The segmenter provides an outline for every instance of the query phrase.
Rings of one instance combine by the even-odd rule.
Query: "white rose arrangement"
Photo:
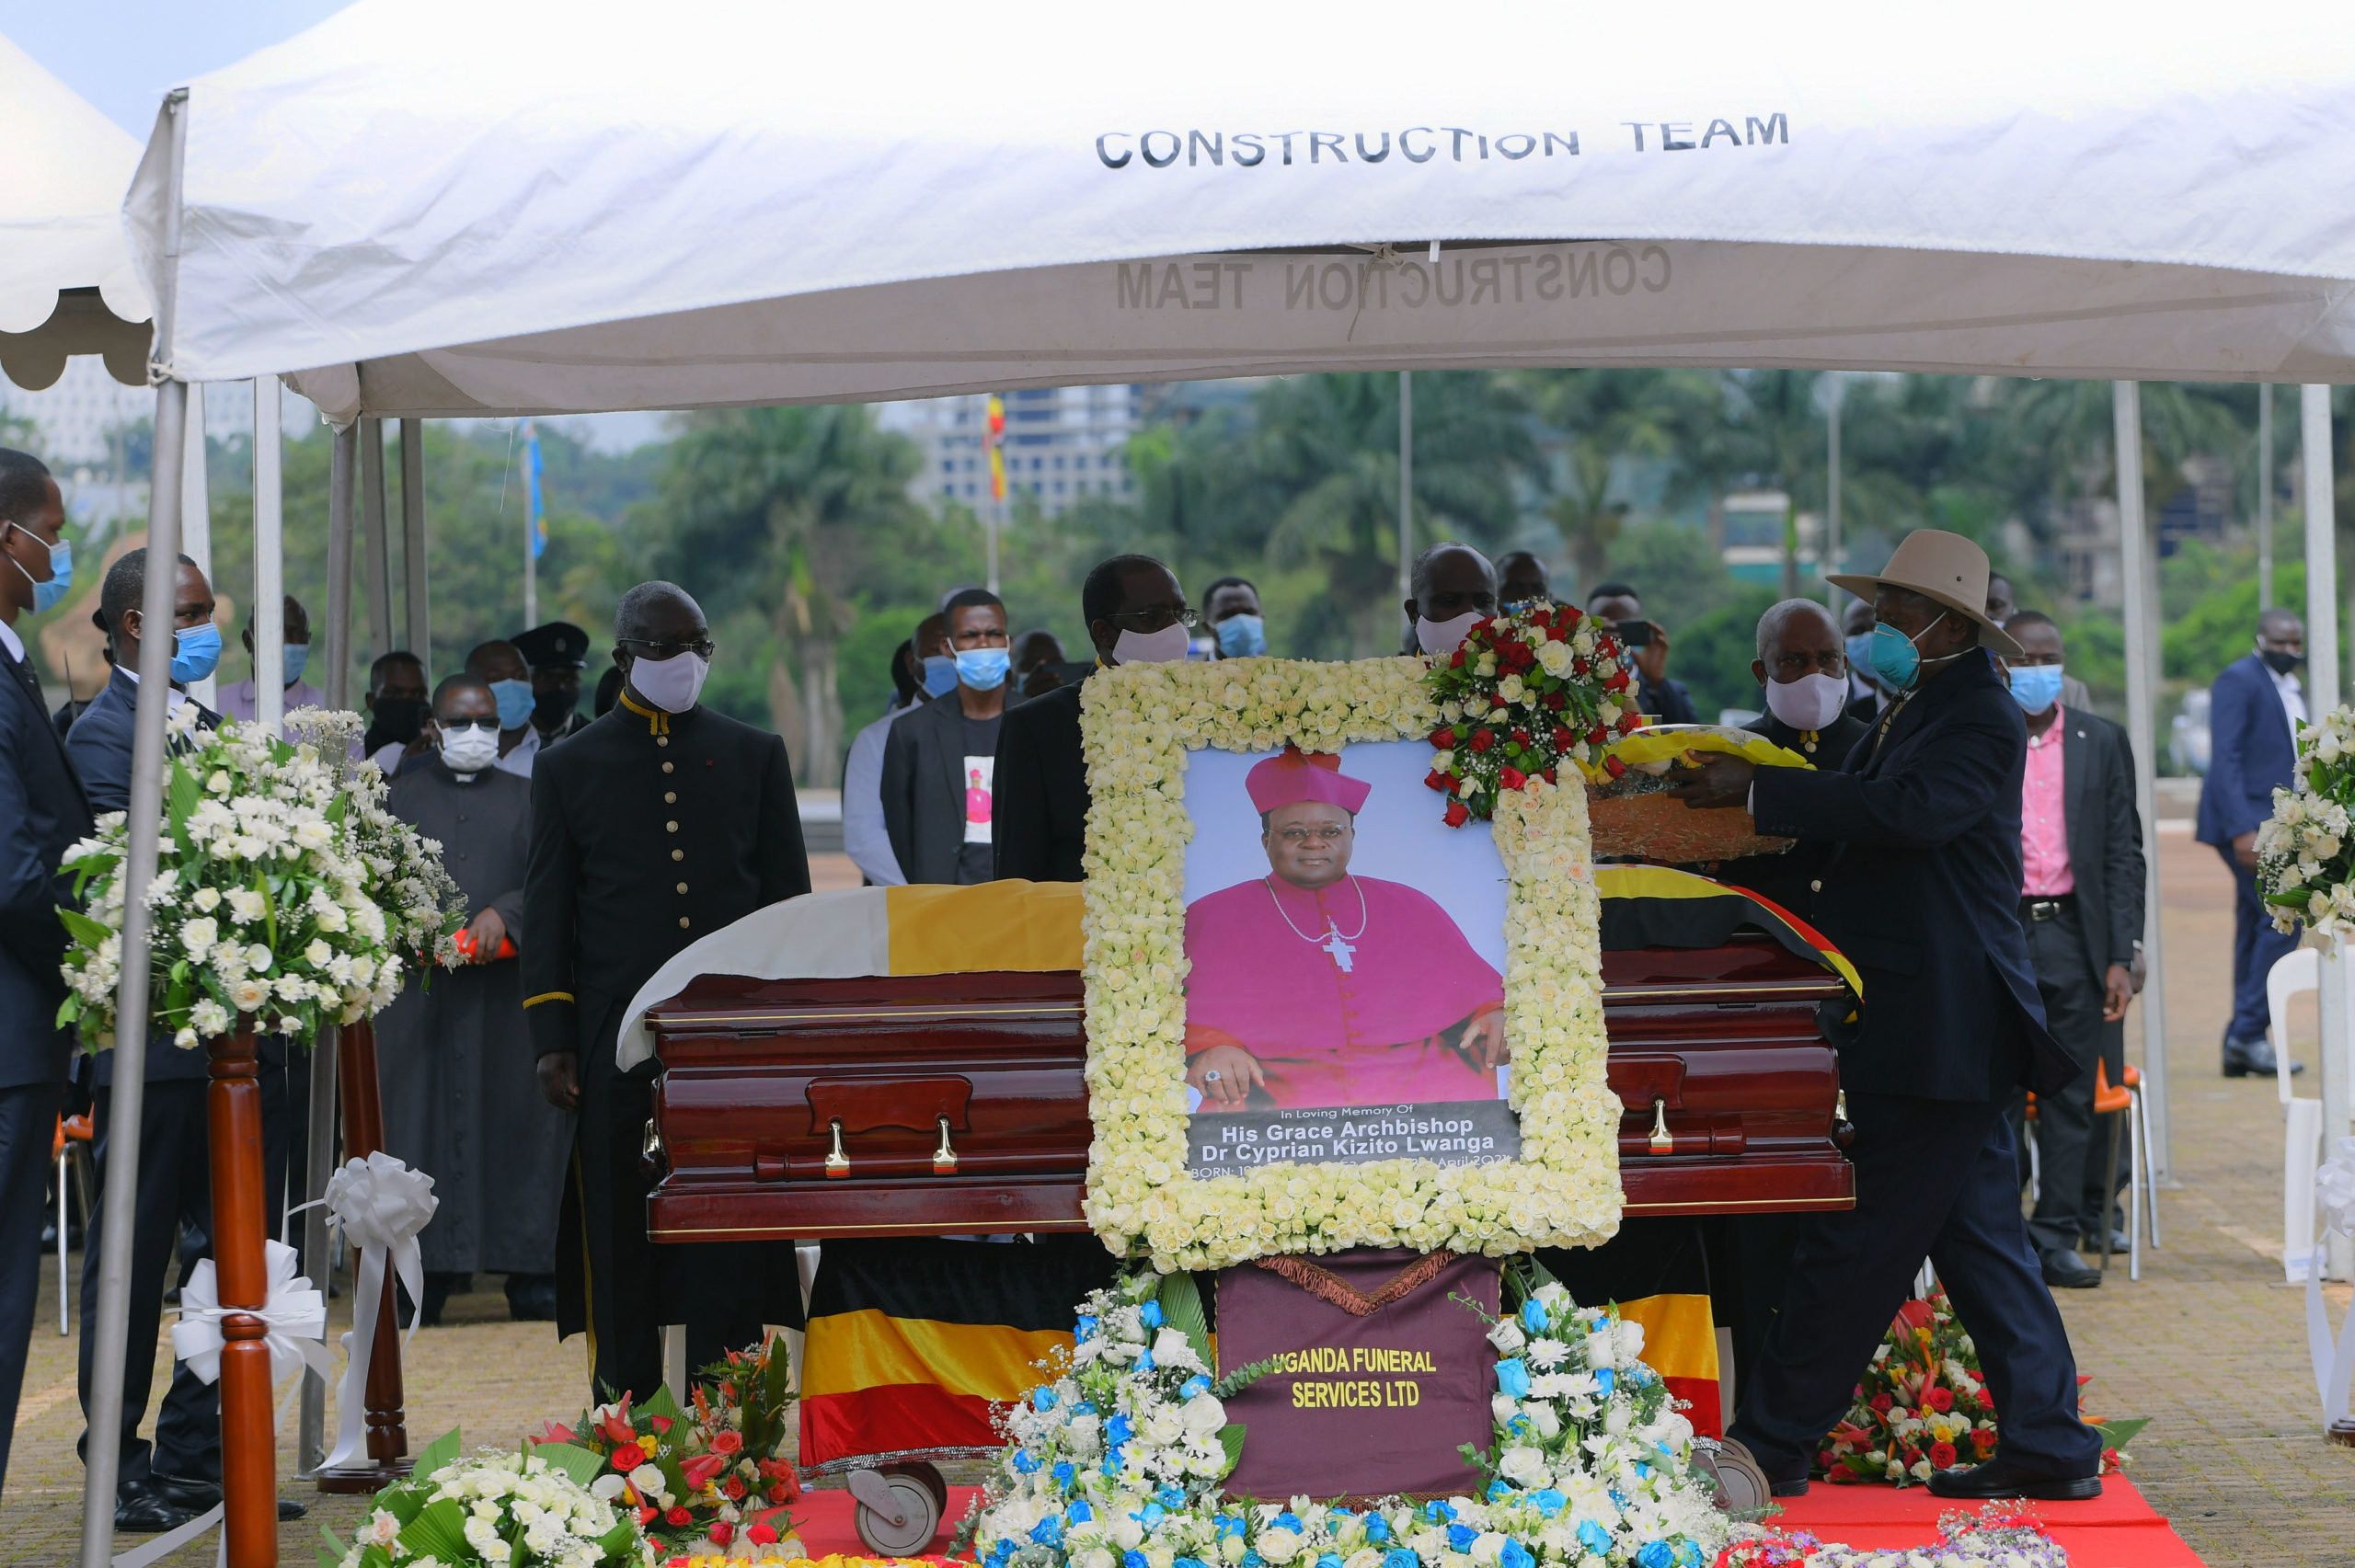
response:
[[[1616,1232],[1620,1211],[1616,1135],[1622,1108],[1605,1082],[1607,1044],[1601,1001],[1600,904],[1591,872],[1585,788],[1575,774],[1561,788],[1534,774],[1496,798],[1491,829],[1510,880],[1504,995],[1513,1106],[1521,1119],[1521,1160],[1447,1168],[1427,1161],[1263,1166],[1246,1173],[1196,1179],[1185,1164],[1183,861],[1191,829],[1183,800],[1188,750],[1205,748],[1247,752],[1428,738],[1442,718],[1419,657],[1329,664],[1258,658],[1118,667],[1099,671],[1082,687],[1082,731],[1093,799],[1087,827],[1084,971],[1089,1052],[1086,1072],[1094,1127],[1085,1208],[1093,1228],[1118,1254],[1148,1257],[1156,1272],[1213,1269],[1263,1255],[1375,1246],[1502,1255],[1543,1245],[1594,1245]]]
[[[348,1547],[327,1531],[328,1543],[341,1550],[340,1568],[420,1568],[432,1563],[451,1568],[639,1568],[654,1556],[633,1515],[590,1491],[579,1472],[602,1465],[593,1454],[565,1445],[543,1445],[520,1451],[459,1455],[459,1434],[454,1430],[419,1454],[411,1476],[383,1490]]]
[[[432,845],[385,810],[385,780],[373,765],[348,766],[342,745],[290,744],[258,726],[231,721],[210,732],[196,728],[194,704],[183,704],[170,718],[180,750],[170,760],[156,874],[142,894],[150,911],[151,1017],[187,1049],[234,1030],[239,1014],[252,1014],[256,1027],[308,1041],[322,1025],[372,1016],[398,996],[407,968],[447,942],[465,907]],[[109,812],[63,859],[81,908],[60,910],[72,941],[61,969],[71,989],[56,1022],[79,1024],[86,1049],[112,1047],[125,898],[126,813]]]
[[[971,1552],[985,1568],[1258,1568],[1292,1563],[1364,1568],[1706,1567],[1738,1530],[1714,1505],[1712,1483],[1692,1467],[1692,1431],[1659,1377],[1640,1362],[1641,1328],[1603,1309],[1581,1309],[1535,1268],[1507,1270],[1521,1297],[1514,1316],[1493,1324],[1490,1338],[1500,1347],[1494,1442],[1488,1456],[1472,1454],[1491,1477],[1479,1494],[1415,1505],[1391,1497],[1360,1511],[1307,1498],[1246,1503],[1224,1499],[1220,1486],[1248,1438],[1226,1422],[1221,1400],[1265,1369],[1245,1367],[1218,1380],[1202,1361],[1199,1299],[1186,1276],[1139,1275],[1084,1302],[1072,1356],[1003,1417],[1008,1441],[972,1525]]]
[[[2301,729],[2292,787],[2275,789],[2273,816],[2258,827],[2255,842],[2260,893],[2279,931],[2292,933],[2300,924],[2335,942],[2355,933],[2355,842],[2349,842],[2349,805],[2355,803],[2355,713],[2342,705]]]

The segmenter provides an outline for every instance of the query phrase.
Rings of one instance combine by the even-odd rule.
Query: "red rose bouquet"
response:
[[[1603,753],[1611,740],[1639,727],[1631,662],[1605,624],[1591,622],[1568,606],[1548,606],[1475,623],[1462,646],[1444,658],[1435,657],[1426,680],[1444,721],[1430,737],[1436,753],[1426,784],[1446,796],[1445,819],[1451,827],[1492,817],[1499,793],[1524,788],[1534,777],[1554,784],[1561,761],[1601,768],[1615,778],[1625,766]]]
[[[620,1507],[632,1509],[648,1537],[661,1551],[727,1552],[739,1538],[763,1556],[800,1556],[793,1521],[784,1506],[801,1491],[791,1456],[793,1436],[789,1361],[781,1337],[773,1336],[757,1347],[731,1353],[701,1371],[684,1410],[665,1387],[633,1412],[629,1399],[588,1412],[574,1431],[551,1424],[547,1438],[580,1445],[603,1459],[607,1467],[590,1489]]]
[[[1929,1299],[1904,1302],[1856,1390],[1855,1402],[1845,1418],[1828,1434],[1817,1460],[1831,1482],[1885,1482],[1899,1487],[1925,1482],[1936,1470],[1981,1462],[1993,1456],[1998,1436],[1996,1414],[1972,1342],[1940,1288]],[[2123,1447],[2148,1423],[2137,1421],[2089,1422],[2104,1436],[2103,1470],[2115,1471],[2124,1463]]]

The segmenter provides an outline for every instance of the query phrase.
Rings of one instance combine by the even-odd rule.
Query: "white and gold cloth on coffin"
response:
[[[664,964],[631,1000],[616,1040],[617,1065],[625,1070],[653,1056],[653,1044],[645,1025],[645,1010],[676,994],[699,975],[729,975],[759,979],[833,979],[1005,971],[1077,971],[1082,963],[1081,885],[1009,880],[970,887],[924,886],[866,887],[806,895],[756,911],[687,946]]]

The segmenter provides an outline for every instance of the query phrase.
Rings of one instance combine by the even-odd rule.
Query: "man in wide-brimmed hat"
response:
[[[1804,1492],[1810,1457],[1848,1405],[1857,1379],[1927,1255],[1977,1345],[2000,1418],[2001,1445],[1987,1462],[1936,1471],[1929,1484],[1941,1496],[2067,1498],[2098,1495],[2101,1440],[2077,1418],[2076,1373],[2063,1324],[2041,1276],[2021,1217],[2014,1142],[2003,1111],[2016,1085],[2051,1093],[2078,1070],[2050,1036],[2019,919],[2025,719],[1989,653],[2016,657],[2019,647],[1985,614],[1988,560],[1978,545],[1952,532],[1922,529],[1906,537],[1881,574],[1829,579],[1875,603],[1872,665],[1893,698],[1844,771],[1767,768],[1714,756],[1674,789],[1693,807],[1750,806],[1760,831],[1829,844],[1813,886],[1812,919],[1855,962],[1864,984],[1857,1023],[1836,1044],[1854,1139],[1857,1207],[1812,1218],[1803,1232],[1777,1318],[1731,1434],[1750,1447],[1781,1495]]]

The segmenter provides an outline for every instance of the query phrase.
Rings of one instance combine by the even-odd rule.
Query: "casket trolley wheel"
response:
[[[854,1524],[860,1539],[879,1557],[902,1557],[920,1554],[936,1537],[946,1509],[947,1491],[945,1481],[932,1465],[914,1460],[847,1472],[846,1483],[855,1499]]]

